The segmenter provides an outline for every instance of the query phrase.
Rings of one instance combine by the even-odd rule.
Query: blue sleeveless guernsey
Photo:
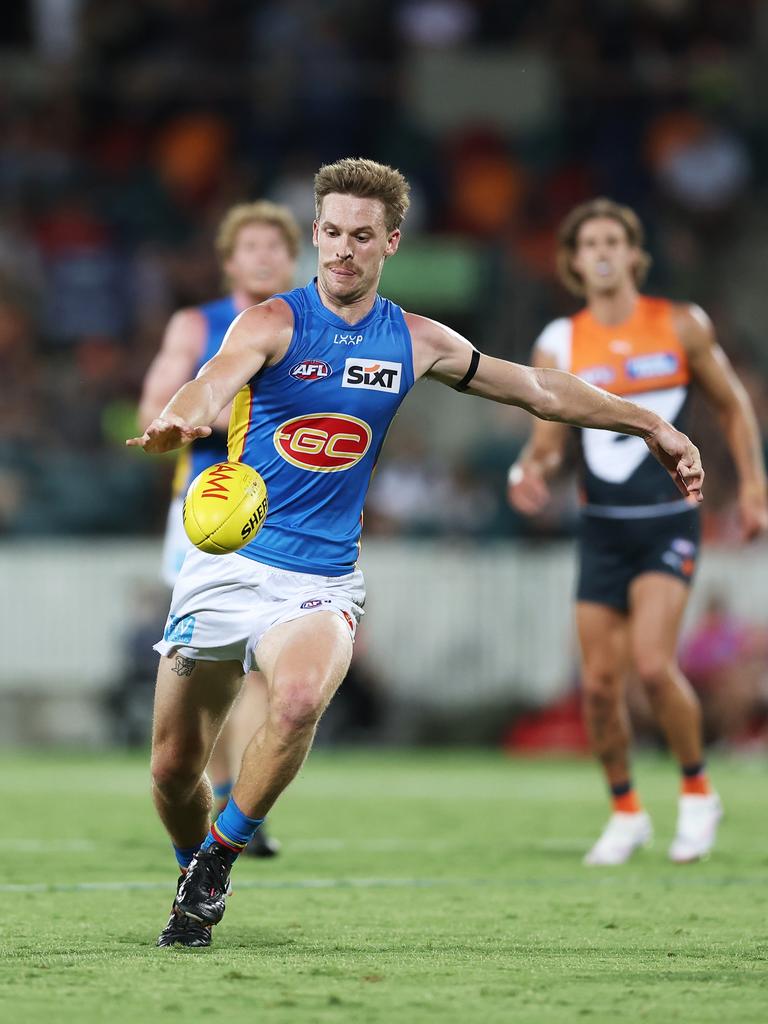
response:
[[[279,568],[327,576],[340,576],[352,571],[358,555],[364,498],[388,427],[414,381],[411,338],[400,307],[377,295],[369,315],[352,326],[323,306],[314,283],[277,296],[289,304],[294,316],[293,336],[286,354],[279,363],[262,370],[235,397],[229,431],[229,460],[246,462],[260,473],[267,484],[269,508],[265,524],[255,538],[238,553]]]
[[[211,437],[199,439],[184,449],[179,457],[174,475],[172,490],[174,496],[185,493],[193,479],[205,469],[227,459],[226,448],[220,431],[215,431]],[[216,354],[230,325],[239,312],[231,296],[226,297],[197,307],[203,316],[206,324],[206,337],[202,354],[193,371],[193,378],[206,362]]]

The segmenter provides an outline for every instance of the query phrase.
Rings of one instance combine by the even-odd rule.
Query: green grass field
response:
[[[174,861],[149,802],[146,757],[7,754],[0,757],[2,791],[0,993],[3,1020],[18,1022],[182,1022],[215,1012],[218,1019],[269,1024],[417,1022],[671,1022],[764,1022],[768,1017],[768,837],[765,825],[766,765],[761,763],[715,761],[711,767],[727,809],[717,853],[706,863],[676,868],[665,859],[674,819],[676,782],[670,763],[650,758],[639,761],[636,775],[657,829],[657,845],[621,869],[585,869],[579,858],[602,824],[607,810],[596,770],[586,761],[510,761],[499,754],[453,751],[436,753],[315,753],[273,814],[273,830],[284,842],[283,856],[272,862],[240,861],[233,877],[235,890],[211,950],[158,950],[153,944],[167,917],[175,880]]]

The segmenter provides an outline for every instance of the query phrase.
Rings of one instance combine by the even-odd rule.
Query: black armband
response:
[[[480,354],[478,350],[474,349],[471,358],[468,370],[464,377],[454,387],[456,391],[465,391],[471,382],[475,375],[479,364]]]

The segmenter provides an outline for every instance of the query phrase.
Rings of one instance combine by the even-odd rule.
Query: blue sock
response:
[[[263,822],[264,818],[251,818],[245,815],[239,808],[231,796],[226,806],[213,824],[202,844],[202,849],[206,849],[214,842],[225,847],[236,855],[243,850],[257,829]]]
[[[182,870],[186,870],[195,854],[197,853],[200,847],[199,845],[187,848],[180,848],[174,845],[173,848],[179,866]]]
[[[229,798],[234,784],[233,780],[230,778],[224,782],[213,786],[213,792],[214,798],[217,808],[225,805]]]

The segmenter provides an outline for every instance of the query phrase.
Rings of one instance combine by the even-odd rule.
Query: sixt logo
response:
[[[209,472],[207,479],[206,488],[201,493],[201,497],[206,498],[212,497],[227,500],[228,490],[225,485],[238,470],[235,466],[226,463],[222,463],[213,467]]]
[[[342,345],[356,345],[362,342],[364,337],[363,335],[340,334],[336,333],[333,338],[333,344]]]
[[[331,366],[322,360],[309,359],[296,364],[290,370],[290,376],[297,380],[306,381],[315,381],[329,377],[333,372]]]
[[[400,392],[400,382],[402,371],[402,364],[395,362],[379,361],[367,363],[356,359],[346,359],[342,388],[357,388],[395,393]]]

